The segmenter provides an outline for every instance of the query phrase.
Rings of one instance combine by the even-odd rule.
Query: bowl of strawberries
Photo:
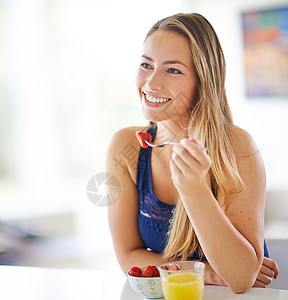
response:
[[[131,288],[138,294],[144,296],[145,299],[163,299],[163,295],[160,274],[158,268],[155,266],[148,265],[147,267],[132,267],[128,273],[128,278]],[[165,267],[169,270],[178,270],[179,266],[175,264],[169,264]]]
[[[157,267],[148,265],[147,267],[132,267],[128,273],[128,278],[131,288],[138,294],[143,296],[147,299],[159,299],[163,298],[161,282],[159,271]]]

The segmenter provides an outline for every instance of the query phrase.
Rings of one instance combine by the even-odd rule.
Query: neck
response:
[[[176,120],[172,119],[168,119],[170,120],[161,121],[157,123],[157,135],[155,141],[155,143],[161,143],[167,141],[179,142],[181,139],[187,137],[187,125],[183,126],[180,125],[180,122],[176,122]]]

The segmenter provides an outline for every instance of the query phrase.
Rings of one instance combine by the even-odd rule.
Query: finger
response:
[[[189,173],[191,176],[191,173],[195,167],[193,168],[193,166],[188,166],[181,157],[174,152],[172,154],[172,160],[176,166],[181,172],[184,176],[188,177]]]
[[[274,272],[274,276],[273,276],[276,280],[279,274],[279,269],[277,263],[273,260],[269,258],[265,257],[264,257],[263,261],[262,266],[265,266],[272,270]]]
[[[259,273],[257,277],[257,280],[255,281],[259,281],[267,285],[268,285],[272,282],[272,278],[264,274],[260,273]]]
[[[260,281],[256,280],[253,286],[253,287],[266,288],[267,285]]]
[[[182,175],[182,173],[180,169],[178,167],[173,159],[171,159],[170,162],[170,168],[172,180],[174,180],[175,177]]]
[[[211,162],[211,160],[209,156],[203,146],[197,143],[187,139],[182,139],[180,142],[181,144],[194,158],[196,160],[201,164],[202,164],[205,166],[210,166]]]
[[[188,166],[183,159],[183,157],[182,157],[175,152],[173,152],[172,155],[172,159],[180,170],[184,169],[184,168],[188,167]]]
[[[177,154],[183,161],[186,165],[191,167],[192,166],[196,164],[199,164],[199,162],[192,156],[191,155],[183,146],[173,146],[173,153]]]
[[[265,275],[266,275],[272,278],[272,276],[273,278],[275,274],[274,271],[267,267],[268,266],[262,265],[260,271],[262,273]]]

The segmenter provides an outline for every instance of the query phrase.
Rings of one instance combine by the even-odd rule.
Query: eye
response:
[[[183,74],[180,70],[173,68],[169,68],[168,71],[168,73],[175,74]]]
[[[144,62],[140,64],[140,68],[141,67],[144,69],[152,69],[152,66],[149,64]]]

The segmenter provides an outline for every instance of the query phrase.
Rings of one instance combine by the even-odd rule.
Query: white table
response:
[[[0,299],[7,300],[61,300],[145,300],[142,296],[137,295],[130,287],[125,275],[121,272],[107,271],[100,271],[65,269],[55,269],[28,267],[4,266],[0,266]],[[233,294],[227,287],[209,286],[205,286],[204,300],[284,300],[288,300],[288,291],[280,290],[253,288],[243,294]]]

